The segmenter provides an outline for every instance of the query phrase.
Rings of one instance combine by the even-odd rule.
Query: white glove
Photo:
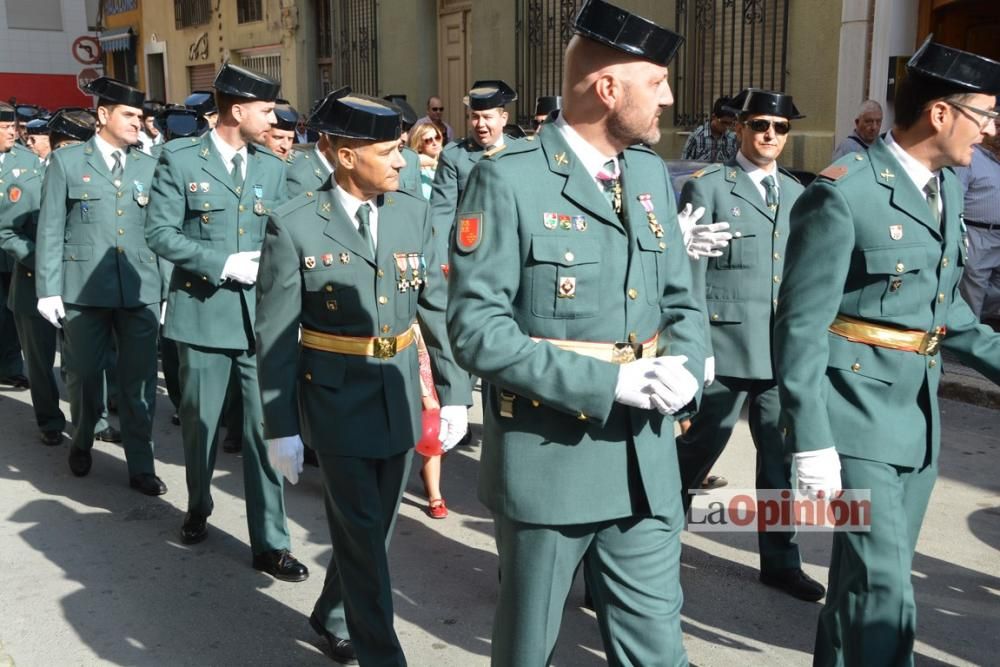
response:
[[[159,322],[161,326],[165,324],[165,321],[167,309],[167,301],[163,301],[161,304],[161,310]]]
[[[243,284],[252,285],[256,282],[259,264],[256,260],[260,257],[260,251],[249,251],[236,253],[229,256],[225,263],[222,275],[222,279],[230,279]]]
[[[655,409],[664,414],[672,414],[678,411],[692,399],[698,390],[698,382],[683,365],[687,360],[687,356],[674,356],[640,359],[620,366],[615,393],[615,400],[622,404],[643,409]]]
[[[442,444],[442,451],[447,452],[454,448],[466,434],[468,430],[468,407],[461,405],[447,405],[440,408],[440,427],[439,438]]]
[[[829,499],[837,497],[842,489],[840,459],[835,447],[829,447],[824,449],[795,453],[793,457],[793,469],[799,493],[808,496],[813,499],[825,497]]]
[[[267,439],[268,460],[274,469],[285,476],[292,485],[296,484],[303,469],[304,455],[304,448],[302,438],[298,435]]]
[[[705,359],[704,370],[704,386],[707,387],[713,384],[715,377],[715,359],[713,355]]]
[[[700,207],[692,212],[692,206],[689,202],[682,211],[678,213],[678,222],[682,232],[686,250],[691,259],[698,259],[702,257],[716,257],[721,255],[721,249],[727,246],[732,234],[727,231],[730,227],[729,223],[723,221],[707,224],[695,224],[704,216],[704,208]]]
[[[61,320],[65,317],[65,309],[61,296],[57,296],[43,297],[38,299],[37,306],[37,310],[42,317],[57,328],[62,328]]]

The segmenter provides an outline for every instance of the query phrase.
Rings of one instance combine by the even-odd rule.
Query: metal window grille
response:
[[[566,47],[573,34],[573,22],[578,11],[581,0],[518,0],[515,25],[516,43],[515,59],[516,73],[515,87],[518,93],[516,120],[524,127],[531,126],[536,98],[543,95],[560,95],[563,75],[563,60]]]
[[[237,20],[240,24],[262,20],[263,16],[262,7],[262,0],[237,0]]]
[[[333,55],[332,3],[331,0],[317,0],[316,5],[315,23],[317,43],[317,59],[330,59]]]
[[[211,5],[210,0],[174,0],[175,26],[178,29],[205,24],[209,22],[211,17]]]
[[[377,0],[339,0],[338,13],[337,17],[339,38],[338,52],[339,56],[339,77],[341,85],[349,85],[355,92],[377,96],[379,88],[377,40]]]
[[[281,82],[281,53],[267,54],[241,55],[240,60],[241,66],[265,75]]]
[[[674,118],[676,126],[691,127],[706,121],[716,97],[734,95],[747,86],[781,91],[785,89],[786,73],[787,29],[789,0],[676,0],[676,26],[687,38],[673,65],[676,74]]]

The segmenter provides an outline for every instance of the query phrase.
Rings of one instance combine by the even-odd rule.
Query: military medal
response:
[[[573,224],[574,228],[578,231],[586,231],[587,227],[587,222],[585,217],[581,215],[573,217]]]
[[[897,225],[890,225],[889,229],[891,240],[901,240],[903,237],[903,229],[902,225],[895,224]]]
[[[412,274],[410,282],[414,288],[418,288],[423,284],[423,280],[420,274],[420,260],[419,255],[415,253],[411,253],[407,257]]]
[[[304,259],[304,265],[306,269],[313,269],[316,265],[316,261],[314,256],[306,256]]]
[[[740,217],[741,215],[741,211],[740,207],[735,207],[731,208],[730,213],[733,217]]]
[[[349,264],[350,262],[350,254],[346,252],[343,252],[339,254],[339,261],[343,264]]]
[[[254,213],[258,215],[263,215],[265,212],[265,208],[262,201],[263,193],[263,189],[261,185],[254,185],[253,188],[255,201],[254,202]]]
[[[14,178],[17,178],[24,170],[18,168],[14,168],[13,170],[12,168],[12,174]]]
[[[143,183],[136,181],[134,183],[134,194],[135,200],[140,207],[145,207],[149,202],[149,195],[145,191]]]
[[[902,285],[902,279],[895,279],[891,281],[889,292],[894,292],[898,291]]]
[[[559,284],[558,283],[557,297],[561,299],[570,299],[575,298],[576,288],[576,278],[574,277],[564,276],[566,277],[561,278]]]
[[[198,184],[194,182],[192,182],[188,184],[188,188],[189,192],[194,193],[198,192]]]
[[[198,184],[200,187],[202,193],[208,193],[210,189],[210,184],[207,182],[202,182]]]
[[[120,187],[122,182],[121,181],[120,179],[115,179],[113,182],[114,186],[117,188],[119,188]]]
[[[323,265],[328,267],[333,264],[333,257],[332,253],[327,253],[322,255],[322,261]]]
[[[555,213],[543,213],[543,223],[544,227],[551,230],[556,228],[558,224],[558,215]]]
[[[83,175],[82,178],[82,182],[85,183],[89,183],[91,179],[92,178],[88,175]]]
[[[646,192],[637,196],[637,198],[640,202],[647,215],[647,220],[651,230],[657,238],[662,238],[664,234],[662,226],[658,221],[654,212],[654,208],[651,195]]]
[[[404,293],[408,291],[410,284],[406,277],[407,262],[406,253],[393,253],[393,255],[399,276],[397,280],[397,289],[399,293]]]
[[[560,227],[565,230],[570,230],[572,227],[570,216],[566,215],[559,215],[558,219]]]

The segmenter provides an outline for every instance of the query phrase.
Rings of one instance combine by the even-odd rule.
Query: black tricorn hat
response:
[[[536,105],[534,115],[548,115],[553,111],[561,109],[561,96],[539,96],[536,100]]]
[[[477,111],[487,110],[502,107],[517,100],[517,92],[502,80],[481,80],[475,82],[470,90],[468,95],[463,98],[463,103],[472,110]]]
[[[385,101],[378,98],[357,94],[348,94],[335,97],[340,91],[336,91],[326,98],[310,119],[310,126],[319,131],[337,136],[375,141],[397,140],[401,134],[400,115],[397,109]]]
[[[164,107],[164,102],[157,100],[146,100],[142,107],[144,116],[151,116],[155,117]]]
[[[384,99],[395,105],[400,113],[402,126],[406,131],[416,123],[418,116],[416,112],[408,102],[405,95],[393,94],[384,96]]]
[[[224,94],[242,98],[267,101],[273,101],[278,97],[280,89],[280,83],[270,77],[230,63],[225,63],[216,76],[214,83],[215,90]]]
[[[83,142],[88,140],[94,135],[96,128],[96,120],[90,111],[83,109],[70,107],[57,110],[49,121],[49,136],[59,135]]]
[[[26,122],[25,129],[28,135],[40,135],[49,133],[49,117],[38,117],[28,122]]]
[[[22,122],[27,122],[39,116],[43,112],[37,105],[24,104],[20,104],[15,107],[18,120]]]
[[[932,41],[933,35],[929,35],[919,49],[909,60],[906,65],[908,73],[929,79],[954,85],[959,90],[976,93],[995,95],[1000,92],[1000,63],[984,57],[937,43]]]
[[[208,122],[201,113],[193,109],[181,107],[169,107],[160,111],[156,118],[155,123],[167,140],[188,137],[199,136],[209,129]]]
[[[16,111],[14,107],[5,103],[0,102],[0,122],[14,122],[17,117]]]
[[[281,130],[294,131],[299,118],[299,113],[286,100],[282,100],[275,104],[274,111],[276,122],[271,126]]]
[[[527,134],[521,126],[515,123],[510,123],[504,126],[503,131],[504,134],[512,138],[523,138],[527,136]]]
[[[119,104],[135,108],[142,109],[145,99],[145,93],[134,87],[109,77],[99,77],[86,86],[85,91],[98,97],[101,104]]]
[[[217,114],[218,110],[215,99],[214,93],[210,91],[193,91],[185,100],[184,104],[187,108],[192,109],[203,115],[208,115]]]
[[[646,19],[601,0],[585,0],[574,22],[574,28],[576,33],[628,54],[667,66],[685,39],[682,36],[668,29],[661,27]]]
[[[319,125],[314,124],[314,120],[321,122],[326,113],[319,115],[320,110],[330,105],[335,100],[341,97],[351,94],[352,90],[349,86],[344,86],[331,92],[324,97],[314,101],[311,109],[306,121],[307,128],[318,131],[322,131]]]
[[[763,90],[752,88],[746,88],[732,99],[729,108],[741,117],[757,114],[779,116],[790,120],[805,118],[794,105],[792,96],[781,92]]]

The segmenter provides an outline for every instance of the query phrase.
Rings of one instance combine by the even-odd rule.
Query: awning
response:
[[[101,32],[98,38],[102,50],[106,52],[116,52],[129,50],[132,46],[132,38],[134,35],[130,26],[112,29]]]

